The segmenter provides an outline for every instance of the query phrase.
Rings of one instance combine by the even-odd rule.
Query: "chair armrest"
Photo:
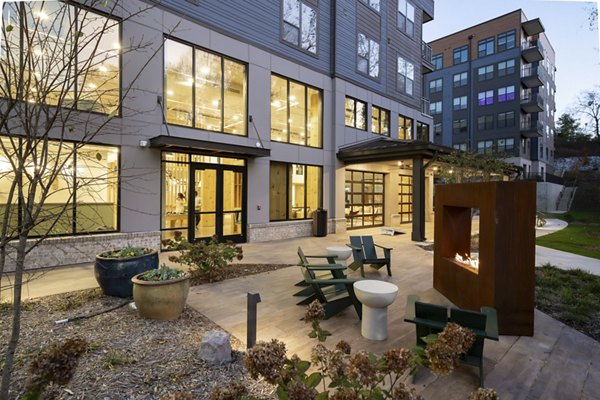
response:
[[[347,268],[348,267],[337,264],[304,264],[306,265],[301,265],[307,268],[309,270],[319,271],[328,270],[332,271],[335,270],[346,270]]]
[[[333,258],[338,258],[338,255],[333,255],[333,254],[331,255],[305,255],[306,258],[322,258],[326,259]]]
[[[361,280],[359,279],[349,279],[351,278],[343,279],[337,279],[333,278],[335,279],[311,279],[306,281],[307,283],[324,284],[330,285],[335,284],[352,284],[355,282]]]
[[[375,244],[373,245],[375,246],[385,250],[389,250],[390,251],[394,249],[392,248],[390,248]]]
[[[498,325],[497,318],[497,314],[495,309],[490,307],[481,307],[481,312],[487,315],[486,322],[485,337],[489,339],[499,341]]]
[[[448,323],[437,321],[431,320],[423,318],[417,318],[409,319],[405,318],[404,321],[406,322],[413,323],[419,326],[425,326],[431,328],[443,330],[447,324]]]
[[[358,251],[362,251],[362,248],[360,247],[354,246],[350,244],[346,244],[346,246],[350,247],[353,250]]]
[[[410,320],[414,320],[416,315],[415,306],[415,302],[419,300],[419,295],[408,295],[407,300],[405,312],[405,321]]]

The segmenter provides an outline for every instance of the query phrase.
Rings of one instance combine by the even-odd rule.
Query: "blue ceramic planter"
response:
[[[151,253],[135,257],[118,259],[114,258],[108,258],[97,255],[94,267],[95,275],[96,279],[104,294],[111,296],[126,298],[133,296],[133,285],[131,281],[132,277],[148,270],[158,268],[159,261],[158,252],[154,251]]]

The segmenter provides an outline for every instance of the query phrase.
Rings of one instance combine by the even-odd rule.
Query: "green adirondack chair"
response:
[[[325,270],[315,275],[319,279],[323,279],[338,278],[342,279],[346,278],[345,271],[346,267],[340,264],[336,264],[337,255],[306,255],[299,246],[297,252],[299,259],[299,265],[323,266],[335,265],[340,268],[336,268],[329,270]],[[313,288],[303,279],[295,284],[295,286],[305,287],[303,289],[295,293],[294,296],[305,297],[296,304],[299,305],[309,305],[316,297]],[[327,264],[315,263],[311,263],[310,260],[316,260],[326,260]]]
[[[360,268],[361,276],[364,277],[364,265],[368,264],[375,269],[379,269],[386,265],[387,267],[388,276],[391,276],[391,251],[392,249],[375,244],[372,236],[350,236],[350,244],[348,245],[352,250],[354,261],[347,267],[355,270]],[[383,257],[378,256],[376,248],[382,249],[383,253]]]

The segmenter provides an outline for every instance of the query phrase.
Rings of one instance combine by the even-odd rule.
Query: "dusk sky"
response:
[[[539,0],[438,0],[435,3],[435,19],[423,26],[423,39],[428,42],[512,11],[521,8],[529,19],[540,18],[545,28],[545,32],[556,52],[557,117],[572,108],[578,95],[582,91],[600,84],[600,50],[598,30],[590,31],[588,18],[592,7],[598,7],[596,2]]]

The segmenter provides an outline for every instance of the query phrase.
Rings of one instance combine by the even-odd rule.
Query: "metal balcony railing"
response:
[[[428,63],[432,63],[432,50],[430,46],[424,41],[422,41],[421,51],[422,59]]]

